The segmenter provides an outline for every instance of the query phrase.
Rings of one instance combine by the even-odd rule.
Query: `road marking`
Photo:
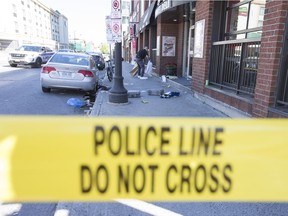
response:
[[[141,211],[156,216],[164,216],[162,215],[169,216],[182,216],[182,215],[171,211],[154,205],[140,200],[132,199],[116,199],[115,201]]]
[[[14,215],[14,213],[18,213],[20,210],[22,206],[23,205],[18,203],[12,204],[10,204],[0,203],[0,214],[1,216],[4,215],[2,216],[7,215]]]
[[[65,209],[59,209],[58,211],[57,209],[54,215],[55,216],[69,216],[69,211]]]

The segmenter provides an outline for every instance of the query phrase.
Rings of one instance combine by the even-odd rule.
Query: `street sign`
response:
[[[111,19],[120,19],[122,15],[121,14],[121,0],[112,0],[111,3]]]
[[[111,19],[112,27],[112,33],[113,41],[117,43],[123,42],[122,41],[122,20],[120,19]]]
[[[114,43],[113,39],[112,28],[111,24],[111,20],[110,16],[106,16],[106,21],[105,19],[106,23],[106,34],[107,42],[111,44],[112,43]]]
[[[110,201],[114,199],[129,198],[153,201],[221,201],[270,202],[288,202],[288,144],[288,120],[282,119],[228,119],[180,118],[110,117],[82,118],[21,116],[16,118],[4,116],[0,118],[0,198],[1,202],[38,201],[78,201],[82,200],[91,201]]]

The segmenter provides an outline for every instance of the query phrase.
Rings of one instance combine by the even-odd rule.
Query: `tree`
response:
[[[99,47],[100,51],[104,54],[109,54],[109,45],[106,43],[101,43]]]

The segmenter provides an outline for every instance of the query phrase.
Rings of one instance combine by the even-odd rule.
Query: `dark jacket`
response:
[[[142,49],[138,51],[136,57],[142,59],[144,59],[148,54],[148,53],[146,49]]]

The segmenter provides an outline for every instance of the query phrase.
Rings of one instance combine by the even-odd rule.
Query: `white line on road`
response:
[[[16,204],[11,204],[7,203],[7,204],[0,203],[0,216],[13,215],[19,212],[22,206],[22,204],[14,203]]]
[[[57,209],[54,215],[55,216],[69,216],[69,211],[65,209],[59,209],[58,211]]]
[[[148,213],[155,216],[182,216],[182,215],[171,211],[154,205],[140,200],[130,199],[116,199],[115,201],[119,202],[120,203],[136,209],[146,213]]]

